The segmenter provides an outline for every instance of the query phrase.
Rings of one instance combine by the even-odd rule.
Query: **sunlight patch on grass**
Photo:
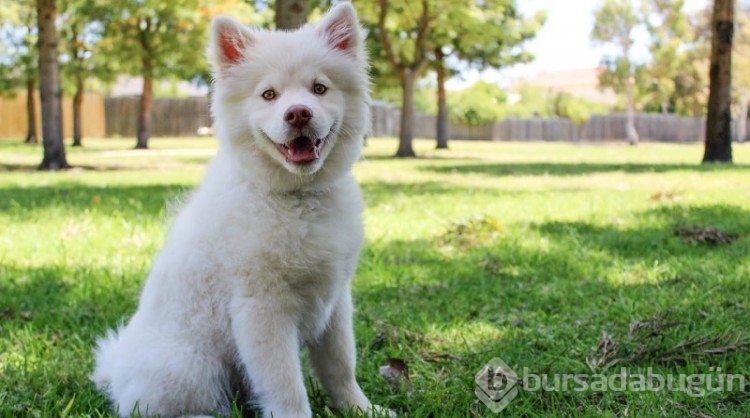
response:
[[[416,140],[417,160],[391,159],[397,145],[394,139],[370,138],[361,161],[353,167],[365,200],[366,243],[354,283],[359,380],[371,399],[410,417],[495,416],[474,397],[474,374],[492,357],[502,357],[508,364],[538,371],[588,372],[587,360],[607,357],[599,347],[605,333],[620,347],[607,360],[620,359],[631,373],[650,367],[663,373],[700,373],[714,366],[749,378],[750,353],[733,346],[747,342],[750,273],[750,146],[735,145],[735,165],[700,165],[701,144],[642,144],[638,146],[547,143],[451,142],[451,150],[435,150],[433,141]],[[198,183],[217,144],[213,138],[152,140],[153,151],[133,151],[134,139],[84,140],[85,148],[68,149],[70,162],[81,168],[59,173],[36,172],[42,148],[0,141],[0,416],[114,416],[105,400],[88,381],[94,340],[134,311],[142,283],[169,229],[170,202],[177,202]],[[647,416],[749,416],[747,393],[723,393],[695,399],[679,393],[624,392],[618,393],[524,392],[507,409],[513,416],[628,416],[636,411]],[[411,368],[411,390],[389,385],[377,370],[390,359],[401,359]],[[315,415],[334,416],[320,390],[312,395]],[[631,334],[632,325],[653,324],[658,335]],[[672,318],[680,324],[668,327],[653,318]],[[720,350],[715,354],[690,354],[702,350]],[[723,233],[732,240],[712,242]]]

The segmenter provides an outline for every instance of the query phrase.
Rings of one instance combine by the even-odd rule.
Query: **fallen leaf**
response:
[[[396,358],[388,358],[388,364],[380,367],[379,370],[380,375],[384,377],[394,391],[401,391],[403,386],[407,392],[411,392],[411,380],[409,374],[409,368],[405,360]]]
[[[671,201],[675,201],[679,200],[680,192],[676,191],[662,192],[661,191],[653,194],[649,197],[649,200],[659,202]]]
[[[680,227],[675,229],[675,235],[680,236],[685,242],[692,243],[698,243],[711,245],[730,244],[739,238],[739,234],[728,232],[713,228],[687,227]]]

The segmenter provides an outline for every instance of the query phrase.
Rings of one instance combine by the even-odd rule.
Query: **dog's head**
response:
[[[213,20],[209,56],[213,68],[214,86],[212,105],[216,132],[222,146],[231,148],[231,152],[247,159],[243,164],[256,173],[258,169],[268,171],[265,177],[279,183],[277,187],[288,188],[323,181],[348,169],[358,156],[364,136],[369,126],[369,104],[367,66],[362,33],[353,7],[348,3],[340,3],[329,11],[319,23],[288,32],[251,29],[228,17],[220,16]]]

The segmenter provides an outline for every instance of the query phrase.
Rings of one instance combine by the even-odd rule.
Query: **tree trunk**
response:
[[[24,143],[34,144],[38,143],[36,124],[35,99],[36,93],[36,78],[32,76],[27,78],[26,87],[27,93],[26,102],[27,124],[27,135]]]
[[[309,10],[309,0],[275,0],[275,12],[274,21],[277,29],[290,30],[296,29],[302,26],[306,23]]]
[[[444,60],[444,55],[441,48],[437,47],[434,52],[435,54],[435,58],[437,81],[437,106],[436,131],[437,149],[448,149],[448,136],[447,121],[448,115],[447,109],[445,85],[446,77],[446,72]]]
[[[734,0],[714,0],[714,4],[712,20],[712,35],[709,78],[710,76],[710,85],[706,123],[704,163],[713,162],[732,163],[731,134],[731,82],[732,42],[734,27]]]
[[[745,99],[741,99],[738,104],[738,114],[737,125],[736,142],[745,142],[747,135],[748,109],[748,101]]]
[[[42,132],[44,153],[42,162],[39,167],[40,170],[56,170],[68,168],[63,141],[62,116],[62,91],[60,81],[57,45],[57,35],[55,26],[57,15],[56,0],[36,0],[36,4],[38,28],[38,44],[40,88],[42,119]]]
[[[412,146],[413,138],[414,108],[414,87],[416,75],[411,69],[404,69],[401,74],[402,88],[402,111],[400,128],[399,145],[397,152],[395,156],[405,158],[412,158],[416,156]]]
[[[76,75],[76,91],[73,100],[73,147],[82,146],[82,138],[81,111],[84,93],[84,78],[80,75]]]
[[[637,145],[639,142],[639,136],[635,126],[635,106],[634,79],[631,75],[626,82],[626,98],[627,102],[626,119],[626,132],[628,143],[631,145]]]
[[[143,81],[143,89],[139,106],[139,111],[138,128],[136,149],[147,149],[151,128],[151,118],[153,98],[153,80],[148,76],[144,76]]]

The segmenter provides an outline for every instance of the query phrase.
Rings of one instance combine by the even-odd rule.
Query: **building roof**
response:
[[[547,90],[553,93],[562,92],[566,92],[577,97],[598,102],[611,103],[616,102],[617,98],[616,94],[610,89],[602,90],[599,86],[599,77],[603,69],[597,67],[591,68],[557,71],[543,71],[522,82],[523,84]]]

